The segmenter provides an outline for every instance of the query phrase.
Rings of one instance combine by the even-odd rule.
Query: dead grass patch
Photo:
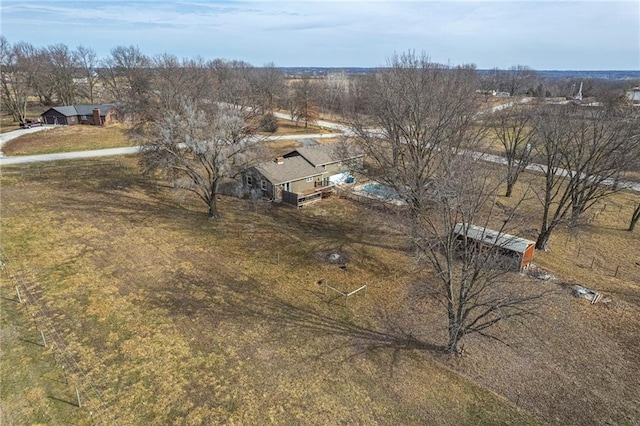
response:
[[[275,136],[284,135],[299,134],[302,136],[305,134],[328,133],[334,132],[334,130],[325,128],[311,123],[305,128],[304,122],[295,122],[295,121],[277,118],[278,124],[278,129],[273,133],[260,132],[260,134],[268,136],[277,135]]]
[[[47,131],[26,134],[7,143],[3,148],[4,155],[23,155],[46,154],[60,152],[66,152],[132,146],[136,145],[136,141],[130,138],[125,127],[121,125],[115,125],[104,127],[84,125],[76,125],[72,126],[63,126]]]

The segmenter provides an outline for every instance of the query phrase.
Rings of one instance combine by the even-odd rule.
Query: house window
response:
[[[266,180],[262,179],[261,180],[261,190],[266,191],[267,189],[267,184]]]
[[[313,177],[308,177],[307,179],[306,177],[306,182],[311,182],[313,181]]]
[[[82,115],[81,118],[81,120],[87,120],[87,116],[86,115]]]
[[[247,186],[251,186],[253,185],[253,181],[252,176],[248,175],[246,177],[246,182]]]

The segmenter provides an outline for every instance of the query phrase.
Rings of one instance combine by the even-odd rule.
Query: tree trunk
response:
[[[510,181],[512,180],[510,179],[507,180],[507,185],[505,195],[505,197],[511,197],[514,185],[514,182]]]
[[[636,207],[632,215],[631,221],[628,230],[628,231],[633,232],[637,223],[640,218],[640,202]]]
[[[217,208],[217,200],[215,195],[213,195],[209,201],[208,217],[211,219],[219,218],[219,214]]]
[[[540,233],[537,238],[535,248],[539,250],[542,250],[547,251],[548,249],[548,242],[550,238],[553,228],[544,228]]]
[[[210,189],[210,193],[208,205],[209,206],[208,211],[208,217],[211,219],[217,218],[220,216],[217,209],[217,201],[216,194],[217,196],[218,182],[215,178],[211,183]]]
[[[460,331],[461,327],[459,327],[456,320],[450,317],[449,320],[449,339],[447,345],[445,349],[445,353],[453,355],[457,355],[461,353],[458,347],[459,342],[462,337]]]
[[[570,227],[574,227],[578,225],[580,216],[581,216],[584,211],[584,205],[574,205],[572,208],[571,216],[569,220],[568,225]]]

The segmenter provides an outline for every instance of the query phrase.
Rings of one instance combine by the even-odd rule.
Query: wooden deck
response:
[[[285,191],[282,192],[282,201],[287,204],[293,205],[297,208],[301,208],[305,205],[319,201],[323,198],[327,198],[333,191],[333,185],[318,187],[296,193]]]

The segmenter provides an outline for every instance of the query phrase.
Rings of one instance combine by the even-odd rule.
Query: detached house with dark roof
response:
[[[244,173],[244,185],[247,190],[260,190],[263,196],[277,202],[282,202],[299,207],[311,202],[319,200],[332,191],[335,185],[349,180],[351,168],[362,165],[364,154],[353,145],[339,143],[312,146],[299,148],[271,161],[259,164],[251,168]]]
[[[53,107],[41,114],[42,120],[46,124],[69,125],[81,124],[98,125],[109,125],[118,121],[117,111],[114,105],[108,104],[99,104],[95,105],[74,105]]]

